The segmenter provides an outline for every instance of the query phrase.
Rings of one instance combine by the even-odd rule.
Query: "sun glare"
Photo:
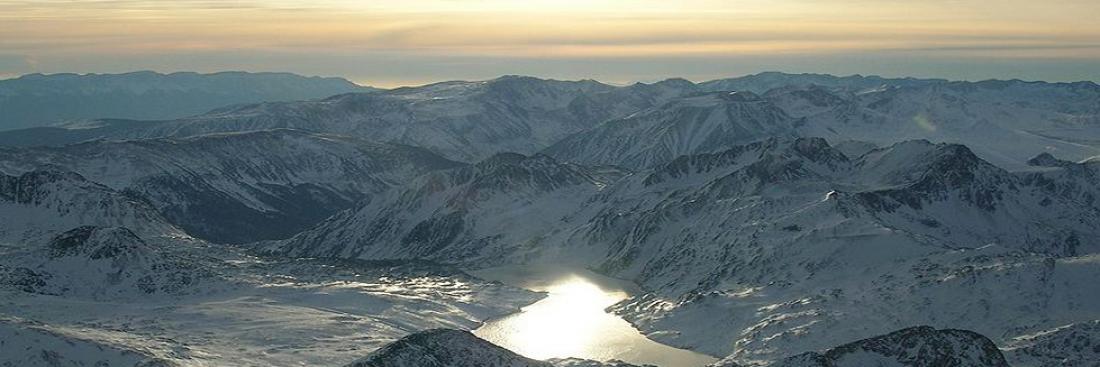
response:
[[[520,312],[488,323],[473,332],[478,336],[528,357],[537,359],[564,358],[572,357],[606,361],[615,359],[637,364],[650,364],[670,367],[701,366],[713,362],[714,358],[660,344],[648,339],[626,321],[604,310],[610,306],[629,297],[629,293],[611,282],[601,281],[597,276],[563,272],[548,278],[552,281],[524,282],[527,288],[548,293],[547,298],[526,307]]]
[[[579,276],[571,276],[549,286],[545,290],[549,295],[547,299],[525,308],[523,313],[517,314],[499,323],[494,330],[480,330],[481,332],[498,336],[507,336],[505,346],[531,358],[541,359],[591,355],[600,353],[589,349],[599,344],[592,342],[598,338],[604,338],[606,332],[615,330],[615,323],[622,321],[607,314],[602,310],[627,297],[625,293],[604,291],[594,284]]]

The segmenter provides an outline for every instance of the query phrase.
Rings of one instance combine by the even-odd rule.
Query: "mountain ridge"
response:
[[[320,98],[344,92],[374,90],[367,87],[362,87],[341,78],[306,77],[288,73],[265,73],[223,72],[207,74],[180,72],[165,74],[149,71],[118,74],[30,74],[10,79],[0,80],[0,109],[6,112],[0,118],[0,130],[47,126],[71,120],[102,118],[143,119],[150,120],[177,118],[203,113],[224,105],[271,100],[294,100]]]

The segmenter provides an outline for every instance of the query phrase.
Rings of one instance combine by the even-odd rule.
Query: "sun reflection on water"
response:
[[[575,357],[598,360],[618,359],[634,363],[649,363],[666,367],[687,366],[701,366],[714,361],[711,357],[662,345],[646,338],[626,321],[604,311],[608,307],[630,296],[625,290],[599,286],[589,277],[573,273],[557,276],[549,282],[526,288],[549,293],[546,298],[524,308],[521,312],[488,322],[473,332],[478,336],[528,357],[538,359]]]
[[[522,354],[539,359],[585,355],[590,355],[597,351],[590,351],[585,349],[594,344],[592,339],[598,337],[602,330],[611,329],[610,321],[603,309],[625,298],[627,294],[620,292],[605,292],[595,285],[577,276],[574,276],[551,286],[546,291],[551,294],[546,300],[530,306],[510,320],[502,320],[502,330],[509,335],[508,342]]]

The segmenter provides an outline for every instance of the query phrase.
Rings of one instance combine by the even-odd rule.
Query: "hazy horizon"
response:
[[[792,75],[808,74],[813,75],[828,75],[841,78],[857,76],[868,77],[879,77],[887,79],[902,79],[906,78],[921,79],[939,79],[953,81],[977,82],[991,80],[1019,80],[1025,82],[1039,82],[1062,83],[1089,82],[1100,84],[1100,80],[1071,80],[1057,81],[1014,78],[999,78],[957,79],[932,76],[890,75],[866,74],[857,73],[853,74],[813,73],[806,72],[766,70],[744,74],[722,76],[714,78],[702,79],[693,79],[675,76],[644,80],[612,81],[581,77],[575,78],[558,78],[539,75],[519,74],[503,74],[480,79],[448,79],[430,80],[412,84],[398,84],[388,85],[356,80],[345,76],[335,75],[319,75],[301,74],[284,71],[265,71],[225,70],[204,72],[189,70],[161,71],[147,69],[110,73],[86,72],[88,73],[70,72],[42,73],[38,72],[0,77],[0,81],[12,80],[31,75],[39,74],[47,76],[73,74],[82,76],[95,75],[120,75],[147,72],[151,72],[163,75],[168,75],[180,73],[193,73],[203,75],[209,75],[221,73],[271,73],[275,74],[288,73],[306,77],[329,78],[338,78],[346,80],[359,86],[391,89],[405,87],[418,87],[437,83],[456,82],[474,82],[494,79],[506,76],[515,76],[532,77],[540,79],[570,81],[591,80],[613,86],[624,86],[636,83],[644,83],[648,84],[670,79],[682,78],[695,83],[701,83],[716,80],[737,78],[768,73],[778,73]]]
[[[0,0],[0,79],[36,72],[118,73],[136,70],[213,72],[225,70],[282,71],[306,75],[337,75],[362,84],[388,87],[457,79],[478,80],[506,74],[531,75],[559,79],[594,79],[612,83],[658,80],[667,77],[706,80],[772,70],[814,73],[925,77],[958,80],[1019,79],[1057,82],[1095,80],[1100,71],[1100,25],[1092,19],[1100,12],[1100,2],[1077,0],[1041,3],[1018,0],[933,1],[909,3],[875,0],[688,1],[671,3],[648,0],[626,1],[589,1],[415,0],[395,4],[339,0],[174,1],[106,0],[93,2]]]

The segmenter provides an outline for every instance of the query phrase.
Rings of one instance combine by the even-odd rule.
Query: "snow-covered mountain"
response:
[[[100,138],[122,139],[128,138],[181,137],[216,133],[291,128],[359,137],[377,141],[397,143],[427,148],[452,159],[471,162],[481,160],[499,152],[535,153],[566,136],[593,126],[597,123],[665,103],[672,99],[696,91],[694,84],[680,78],[651,84],[638,84],[619,88],[592,81],[558,81],[515,76],[506,76],[492,80],[475,82],[448,82],[369,93],[351,93],[314,101],[263,103],[222,108],[199,116],[169,121],[100,120],[73,124],[50,130],[19,130],[0,133],[0,144],[13,145],[43,144],[58,145]]]
[[[0,130],[40,127],[68,120],[110,118],[155,120],[179,118],[202,113],[217,108],[233,104],[314,99],[343,93],[368,91],[372,90],[339,78],[306,77],[287,73],[258,73],[228,72],[205,74],[185,72],[166,74],[144,71],[122,74],[32,74],[0,81]]]
[[[89,360],[197,365],[344,365],[358,358],[361,365],[463,365],[491,359],[502,365],[607,367],[599,362],[576,360],[530,361],[459,331],[415,332],[439,328],[467,330],[540,299],[540,294],[472,277],[460,271],[499,265],[565,264],[583,267],[640,285],[634,296],[609,308],[655,341],[727,358],[722,363],[746,366],[941,365],[1005,365],[993,342],[1018,366],[1087,365],[1095,358],[1095,322],[1100,314],[1100,159],[1100,88],[1091,83],[967,82],[767,73],[744,78],[696,84],[680,79],[618,87],[587,81],[558,81],[512,76],[481,82],[451,82],[312,100],[232,106],[189,118],[157,122],[97,120],[50,131],[65,146],[0,149],[0,321],[0,333],[33,335],[17,354],[0,353],[0,364],[68,362],[93,347]],[[3,137],[35,136],[34,131],[0,132]],[[249,243],[247,249],[203,241]]]
[[[930,367],[947,366],[970,367],[1005,367],[1009,366],[995,344],[983,335],[969,331],[949,329],[941,330],[925,326],[903,329],[888,334],[856,341],[819,352],[810,352],[785,358],[777,363],[769,364],[768,367],[857,367],[870,366],[893,367]],[[739,366],[731,362],[725,366],[734,367]]]
[[[854,75],[841,77],[827,74],[812,74],[806,73],[796,74],[777,72],[763,72],[746,76],[709,81],[698,84],[701,89],[713,91],[746,91],[761,94],[777,88],[818,86],[833,89],[840,89],[856,91],[870,90],[885,87],[916,87],[947,83],[947,80],[939,79],[897,78],[885,78],[877,76],[870,76]]]
[[[664,101],[677,94],[680,89],[673,83],[645,87],[617,88],[592,81],[569,82],[512,76],[487,81],[473,82],[446,82],[417,87],[409,87],[374,93],[350,93],[314,101],[266,103],[226,107],[193,118],[145,123],[105,120],[69,126],[67,131],[51,131],[41,135],[19,130],[1,135],[0,141],[8,141],[15,137],[55,144],[95,138],[130,138],[177,137],[278,128],[291,128],[361,137],[377,141],[391,142],[428,148],[452,159],[475,161],[503,151],[532,153],[571,133],[587,128],[601,121]]]
[[[452,267],[420,261],[400,262],[335,261],[253,257],[226,246],[193,241],[146,242],[121,228],[82,227],[59,236],[51,243],[36,249],[0,247],[0,325],[0,365],[25,366],[90,365],[104,359],[108,365],[221,366],[340,366],[410,333],[433,328],[474,329],[487,319],[510,313],[541,298],[539,294],[474,278]]]
[[[500,151],[530,151],[550,144],[566,134],[591,126],[601,117],[585,116],[587,109],[570,109],[570,104],[582,94],[613,89],[608,86],[592,81],[567,82],[510,76],[483,82],[448,82],[376,93],[345,94],[318,101],[256,104],[223,109],[189,119],[166,122],[142,131],[133,131],[131,137],[169,136],[189,136],[220,132],[242,131],[286,127],[368,138],[377,141],[393,142],[428,148],[449,158],[467,161],[480,159]]]
[[[668,163],[614,180],[590,180],[596,169],[559,163],[544,156],[499,156],[475,166],[431,175],[355,211],[346,212],[289,240],[265,244],[270,251],[298,256],[373,258],[429,258],[477,266],[533,261],[580,263],[610,275],[630,279],[651,291],[612,308],[656,340],[718,355],[734,352],[739,361],[769,361],[792,353],[826,348],[838,339],[858,339],[917,324],[974,329],[1002,340],[1023,331],[1086,319],[1100,311],[1090,278],[1100,273],[1092,256],[1100,250],[1091,238],[1099,237],[1100,210],[1074,195],[1056,195],[1024,174],[1011,173],[984,161],[963,146],[914,140],[872,150],[859,157],[849,157],[818,138],[774,138],[714,153],[683,156]],[[538,185],[539,177],[558,177]]]
[[[1005,354],[1013,366],[1033,366],[1052,367],[1056,366],[1075,367],[1095,366],[1100,360],[1100,320],[1082,322],[1066,325],[1015,338],[1008,343]]]
[[[446,329],[437,329],[417,333],[403,338],[384,347],[359,360],[348,365],[348,367],[552,367],[549,363],[526,358],[481,339],[466,331]]]
[[[585,164],[621,165],[632,168],[644,168],[663,163],[683,155],[711,152],[769,137],[789,135],[798,123],[771,103],[750,92],[713,92],[676,99],[666,104],[639,112],[624,118],[605,122],[596,127],[566,138],[547,148],[544,152],[560,160]]]
[[[1100,185],[1096,185],[1100,180],[1100,160],[1088,160],[1080,162],[1072,162],[1059,159],[1045,153],[1037,156],[1028,161],[1030,165],[1041,168],[1025,174],[1025,180],[1028,184],[1036,186],[1051,194],[1060,196],[1100,208]]]
[[[600,194],[616,205],[604,206],[587,227],[566,242],[607,243],[613,251],[600,266],[607,273],[633,279],[654,292],[616,306],[616,310],[655,339],[716,354],[734,351],[742,361],[773,360],[776,352],[821,349],[837,337],[856,339],[914,324],[972,329],[999,338],[1026,328],[1077,320],[1099,311],[1086,278],[1100,270],[1090,256],[1100,250],[1095,247],[1097,212],[1091,205],[1051,194],[979,159],[963,147],[915,141],[893,145],[850,160],[818,140],[809,139],[778,149],[738,149],[727,153],[682,158],[643,177],[629,177]],[[692,325],[710,325],[718,321],[727,327],[715,330]]]
[[[965,144],[984,159],[1006,168],[1024,169],[1029,158],[1045,152],[1077,161],[1100,154],[1100,141],[1092,137],[1100,136],[1100,87],[1092,83],[1047,83],[1012,81],[937,83],[912,86],[890,86],[874,90],[832,89],[819,86],[777,88],[766,93],[764,97],[793,116],[806,120],[798,129],[798,135],[822,137],[831,141],[860,140],[885,145],[908,139],[926,139],[932,141]]]
[[[716,138],[707,141],[708,132],[724,134],[735,143],[750,142],[765,133],[823,137],[833,142],[860,140],[884,146],[908,138],[968,145],[982,158],[1006,168],[1024,169],[1026,159],[1045,151],[1074,160],[1100,155],[1100,131],[1099,86],[1091,82],[1061,83],[1011,81],[955,82],[931,79],[893,79],[860,76],[836,77],[827,75],[767,73],[695,84],[682,79],[616,87],[589,80],[561,81],[512,76],[477,82],[449,82],[370,93],[351,93],[313,101],[264,103],[223,108],[199,116],[167,121],[95,120],[47,130],[19,130],[0,133],[0,145],[55,145],[98,139],[177,137],[289,127],[424,147],[455,160],[474,162],[505,151],[533,154],[570,135],[583,132],[617,138],[606,143],[625,151],[631,142],[672,155],[702,152],[674,148],[725,140]],[[727,118],[676,122],[674,127],[626,128],[670,122],[671,115],[690,113],[702,99],[696,94],[738,91],[741,98],[757,94],[789,118],[775,117],[775,112],[758,114],[731,113]],[[659,136],[654,139],[637,138],[628,129]],[[556,156],[570,153],[568,148],[558,147]],[[637,121],[643,117],[660,121]]]
[[[0,262],[0,286],[13,288],[24,292],[72,297],[115,300],[138,297],[149,297],[162,294],[175,295],[202,293],[214,283],[218,283],[213,272],[205,268],[201,262],[173,255],[171,251],[148,243],[126,228],[109,228],[82,226],[55,236],[46,246],[4,252],[5,261]]]
[[[421,258],[447,260],[494,259],[501,262],[505,256],[522,256],[522,252],[540,249],[541,237],[563,225],[564,217],[572,213],[581,202],[625,173],[613,168],[592,168],[560,163],[545,155],[526,156],[514,153],[501,153],[476,164],[446,171],[431,173],[364,206],[338,214],[315,227],[286,240],[262,245],[267,251],[292,256],[362,258]]]
[[[766,366],[771,367],[851,367],[874,366],[923,367],[948,366],[971,367],[1008,367],[1005,358],[993,342],[984,336],[970,331],[949,329],[941,330],[925,326],[904,329],[838,346],[819,352],[809,352],[789,357]],[[636,367],[622,362],[601,362],[572,359],[538,361],[526,358],[460,330],[436,329],[413,334],[392,343],[347,366],[350,367],[585,367]],[[710,367],[742,367],[735,362],[723,360]]]
[[[0,365],[9,366],[65,366],[78,367],[109,366],[132,367],[171,367],[180,365],[166,359],[162,359],[142,349],[108,341],[91,340],[51,330],[38,323],[22,319],[5,317],[0,320]]]
[[[100,184],[89,181],[80,175],[72,172],[55,170],[37,170],[11,176],[0,174],[0,245],[12,245],[41,244],[55,235],[79,226],[91,225],[109,227],[126,227],[143,236],[187,238],[187,234],[169,222],[145,201],[118,192]]]
[[[47,167],[77,172],[87,179],[148,202],[164,217],[196,236],[218,242],[241,242],[287,237],[313,225],[327,217],[393,185],[405,182],[424,173],[458,165],[425,150],[401,145],[373,143],[351,138],[284,129],[244,133],[220,134],[181,139],[162,139],[116,142],[97,141],[56,148],[0,148],[0,172],[20,173]]]

